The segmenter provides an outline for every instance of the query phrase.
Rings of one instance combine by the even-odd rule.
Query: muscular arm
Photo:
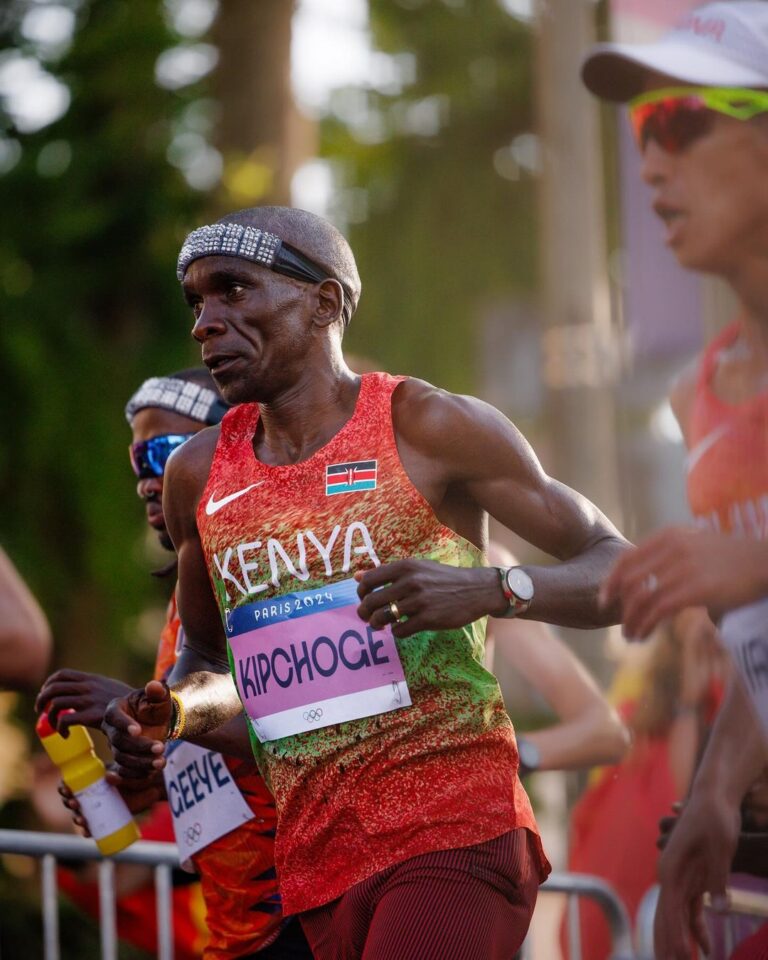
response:
[[[44,678],[51,654],[51,634],[47,621],[39,605],[4,551],[0,547],[0,688],[24,690],[33,690]]]
[[[473,398],[447,394],[417,380],[407,380],[397,389],[393,402],[393,415],[400,458],[411,480],[432,507],[439,520],[479,547],[485,545],[487,513],[524,539],[561,562],[551,566],[525,566],[535,585],[535,597],[526,618],[588,629],[617,621],[618,605],[600,607],[597,601],[598,585],[628,543],[597,508],[578,493],[546,475],[530,445],[509,420],[491,406]],[[418,629],[457,626],[463,606],[464,624],[487,614],[500,615],[507,608],[496,570],[445,571],[445,590],[440,590],[434,569],[427,575],[426,592],[439,599],[441,609],[412,618],[409,630],[404,622],[393,627],[396,636],[404,636]],[[360,614],[375,626],[386,622],[386,602],[404,599],[384,590],[371,598],[370,591],[385,584],[394,564],[362,575]],[[416,576],[413,564],[405,568],[409,582]],[[408,587],[413,610],[412,583]]]

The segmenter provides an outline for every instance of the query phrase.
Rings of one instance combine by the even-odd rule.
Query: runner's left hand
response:
[[[422,631],[460,628],[491,613],[499,616],[507,607],[497,570],[491,567],[461,568],[424,559],[405,559],[386,564],[356,575],[361,602],[357,612],[362,619],[377,630],[391,623],[393,636],[403,638]],[[395,622],[390,603],[395,604],[401,619]]]

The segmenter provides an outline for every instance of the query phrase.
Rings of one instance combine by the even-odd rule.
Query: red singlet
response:
[[[286,914],[309,910],[338,898],[350,887],[400,862],[432,851],[471,846],[524,826],[535,834],[538,873],[542,880],[550,869],[540,845],[531,805],[516,774],[519,761],[512,727],[496,679],[483,666],[485,619],[456,630],[421,633],[396,643],[412,705],[260,742],[251,731],[256,759],[269,781],[279,810],[275,860]],[[230,643],[230,657],[246,711],[268,688],[270,697],[301,696],[314,681],[308,663],[320,643],[313,670],[339,670],[344,636],[355,636],[365,646],[365,627],[357,617],[342,638],[325,636],[323,596],[336,595],[327,589],[379,564],[413,556],[464,567],[480,566],[482,551],[440,523],[401,465],[392,424],[391,395],[402,380],[385,374],[365,374],[352,417],[327,444],[308,459],[293,465],[267,466],[254,456],[253,440],[259,418],[258,404],[245,404],[228,411],[196,517],[211,581]],[[265,617],[318,616],[318,639],[291,640],[293,626],[285,628],[285,648],[269,667],[260,629]],[[379,634],[368,637],[369,649],[348,644],[349,670],[368,668]],[[251,655],[243,655],[241,643],[251,643]],[[317,712],[305,709],[307,723]]]

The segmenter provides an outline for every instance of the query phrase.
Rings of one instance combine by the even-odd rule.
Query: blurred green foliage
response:
[[[201,83],[170,92],[155,83],[156,58],[179,41],[155,0],[66,0],[78,13],[74,41],[64,55],[43,64],[71,90],[71,106],[61,119],[36,133],[19,133],[0,103],[0,138],[21,144],[20,160],[0,177],[0,388],[3,404],[0,456],[0,540],[40,597],[53,623],[59,662],[126,674],[126,626],[148,598],[158,602],[166,589],[148,583],[141,547],[145,527],[125,457],[129,435],[121,414],[125,400],[144,377],[196,362],[197,352],[187,335],[189,323],[172,271],[178,243],[216,200],[190,189],[166,155],[184,114],[206,91]],[[339,92],[322,124],[323,153],[337,169],[343,211],[365,284],[361,308],[349,334],[349,349],[373,355],[388,369],[419,374],[453,390],[478,391],[477,330],[485,304],[531,292],[534,280],[533,177],[512,158],[510,143],[531,129],[531,32],[493,0],[446,3],[438,0],[370,0],[374,44],[404,66],[400,85]],[[40,54],[20,29],[30,2],[14,0],[0,17],[0,45],[15,55]]]
[[[361,305],[348,335],[348,349],[375,357],[384,368],[423,377],[451,390],[483,394],[477,352],[484,307],[509,298],[532,297],[536,278],[535,179],[516,159],[513,141],[528,134],[533,128],[532,37],[530,26],[511,16],[497,0],[370,0],[373,45],[396,57],[405,80],[401,88],[340,91],[332,103],[332,112],[322,125],[324,155],[333,162],[342,186],[342,213],[349,221],[348,233],[364,281]]]
[[[181,239],[199,215],[202,201],[165,157],[176,120],[198,91],[168,92],[154,83],[156,57],[177,42],[156,0],[94,0],[77,4],[77,28],[72,45],[61,59],[44,65],[68,84],[72,106],[60,120],[36,133],[18,133],[9,114],[0,112],[0,136],[21,145],[20,161],[0,178],[0,386],[3,412],[0,451],[0,539],[42,601],[54,627],[59,662],[122,674],[126,621],[149,591],[158,603],[168,588],[149,584],[139,548],[145,525],[126,455],[130,435],[122,413],[125,400],[145,377],[195,363],[199,355],[187,334],[190,325],[172,269]],[[30,57],[37,51],[21,32],[22,17],[33,4],[16,2],[0,18],[2,47]]]

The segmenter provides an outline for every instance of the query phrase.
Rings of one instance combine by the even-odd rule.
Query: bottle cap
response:
[[[47,710],[40,714],[35,729],[38,737],[41,738],[52,736],[59,733],[56,729],[50,722]],[[75,713],[74,708],[61,711],[61,714]]]
[[[51,725],[46,711],[39,716],[35,729],[38,737],[42,738],[50,736],[57,732]]]

